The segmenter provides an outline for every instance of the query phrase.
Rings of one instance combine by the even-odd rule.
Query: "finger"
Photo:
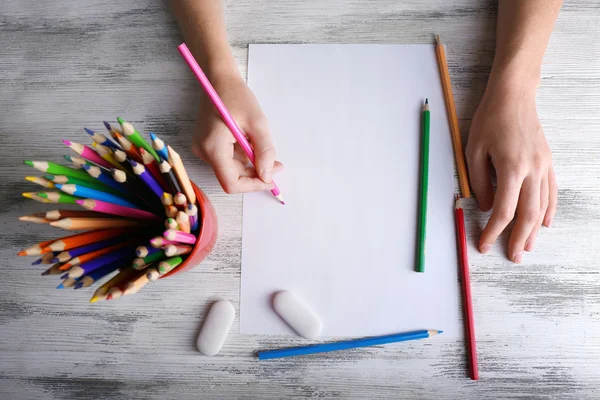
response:
[[[551,166],[548,175],[549,200],[548,207],[544,219],[544,225],[549,228],[551,227],[552,221],[555,215],[557,206],[557,190],[556,177],[552,167]]]
[[[483,152],[479,152],[468,158],[469,173],[471,185],[476,197],[479,208],[483,211],[488,211],[492,208],[494,197],[490,173],[490,165],[487,153]]]
[[[240,163],[240,166],[238,171],[240,176],[249,177],[258,177],[256,170],[253,166],[244,166],[244,165]],[[273,168],[273,173],[274,175],[283,170],[285,168],[284,167],[282,163],[278,161],[276,161]]]
[[[533,251],[538,232],[541,226],[548,208],[549,200],[549,191],[548,176],[546,173],[541,182],[540,195],[540,213],[537,221],[525,243],[524,250],[528,252]]]
[[[530,175],[525,180],[521,189],[517,209],[517,213],[515,225],[509,240],[509,257],[514,263],[519,264],[522,260],[523,253],[525,242],[531,233],[534,227],[538,222],[540,214],[540,203],[541,179]]]
[[[481,235],[479,246],[480,252],[485,253],[489,250],[500,234],[513,219],[515,212],[523,179],[514,174],[510,174],[500,169],[497,173],[498,179],[497,190],[495,196],[492,214],[484,230]]]
[[[266,119],[260,119],[252,122],[248,134],[254,150],[255,162],[255,166],[259,176],[264,182],[270,183],[272,178],[274,164],[276,156],[275,148],[270,135]]]

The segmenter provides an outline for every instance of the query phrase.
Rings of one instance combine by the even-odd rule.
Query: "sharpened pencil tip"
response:
[[[54,258],[49,262],[54,263],[56,263],[60,261],[59,258]]]
[[[67,140],[63,140],[62,142],[67,146],[71,146],[71,142]]]
[[[117,120],[121,125],[125,123],[126,121],[121,118],[122,117],[117,117]]]
[[[83,287],[83,282],[78,282],[74,287],[74,289],[79,289]]]
[[[426,98],[425,103],[426,104],[430,104],[428,102],[428,98]]]
[[[84,129],[88,134],[93,136],[94,135],[94,131],[93,131],[89,129],[84,127]]]
[[[26,198],[30,198],[31,200],[32,196],[32,193],[24,192],[26,193],[22,193],[22,196]]]
[[[157,138],[157,136],[152,132],[149,133],[149,134],[152,140],[156,140]]]
[[[81,166],[83,167],[82,168],[87,171],[88,170],[92,167],[91,166],[86,164],[85,164]]]
[[[47,270],[43,272],[42,271],[41,276],[45,276],[50,274],[50,272],[51,271]]]
[[[110,131],[111,130],[111,126],[110,123],[106,122],[108,121],[103,121],[103,123],[106,128],[106,129]]]
[[[440,334],[444,332],[442,330],[438,330],[438,334]]]
[[[27,253],[25,251],[21,251],[17,253],[17,256],[27,256]]]
[[[24,160],[24,164],[32,167],[34,166],[33,163],[33,161],[28,160]]]
[[[42,259],[41,258],[33,262],[32,263],[31,265],[37,265],[42,263]]]
[[[63,284],[64,283],[62,283],[58,285],[57,288],[58,289],[64,289],[65,288]]]
[[[98,297],[94,296],[90,299],[90,301],[88,302],[93,303],[94,303],[98,301]]]
[[[76,200],[76,204],[81,205],[85,204],[84,203],[84,200]]]

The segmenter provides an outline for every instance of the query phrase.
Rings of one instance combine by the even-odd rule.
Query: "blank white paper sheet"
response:
[[[462,330],[460,320],[458,269],[454,222],[454,198],[453,151],[434,45],[249,45],[248,82],[267,117],[279,159],[286,168],[274,177],[287,203],[283,206],[268,192],[244,194],[241,282],[240,331],[247,334],[293,334],[272,308],[272,295],[281,290],[291,290],[306,301],[323,322],[322,336],[371,336],[425,329],[442,329],[445,336],[460,337]],[[414,273],[418,207],[419,167],[422,105],[427,96],[431,110],[431,136],[425,273]]]

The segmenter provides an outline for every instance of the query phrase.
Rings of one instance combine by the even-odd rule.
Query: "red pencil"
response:
[[[455,214],[457,238],[459,250],[459,254],[462,272],[463,282],[463,303],[465,326],[465,335],[467,338],[469,350],[470,374],[472,380],[479,380],[475,332],[472,303],[468,256],[468,252],[464,219],[464,213],[462,205],[463,199],[457,195],[455,205]]]

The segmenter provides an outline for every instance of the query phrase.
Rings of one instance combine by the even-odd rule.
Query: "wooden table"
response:
[[[228,298],[239,309],[241,222],[242,196],[225,196],[207,165],[195,160],[189,149],[200,88],[175,48],[182,41],[176,23],[164,3],[149,1],[38,1],[4,0],[0,6],[0,133],[1,137],[0,254],[2,259],[0,289],[0,399],[64,399],[301,398],[516,398],[587,399],[600,397],[600,278],[598,270],[600,227],[599,153],[600,91],[600,9],[597,1],[576,0],[565,3],[547,51],[538,98],[538,111],[553,152],[559,188],[558,214],[551,229],[542,229],[535,252],[526,255],[521,266],[506,260],[506,235],[488,256],[479,255],[474,246],[486,217],[472,207],[468,209],[474,303],[480,362],[481,381],[468,380],[464,343],[438,337],[433,340],[270,362],[257,362],[256,350],[300,344],[296,338],[239,335],[237,319],[220,355],[208,359],[196,351],[194,341],[210,303],[218,297]],[[66,151],[59,139],[85,139],[84,126],[100,130],[102,120],[123,116],[145,130],[158,132],[178,148],[193,179],[207,192],[216,207],[220,223],[219,242],[208,260],[194,271],[143,289],[143,293],[119,301],[88,304],[91,290],[55,290],[56,279],[39,276],[42,269],[15,255],[18,250],[51,236],[56,230],[17,221],[17,216],[49,208],[20,196],[34,187],[22,179],[33,171],[22,165],[23,158],[59,161]],[[247,43],[431,43],[436,32],[446,41],[461,128],[465,141],[472,116],[483,93],[493,57],[496,10],[495,2],[470,0],[422,0],[402,1],[228,0],[226,12],[230,38],[241,72],[246,73]]]

